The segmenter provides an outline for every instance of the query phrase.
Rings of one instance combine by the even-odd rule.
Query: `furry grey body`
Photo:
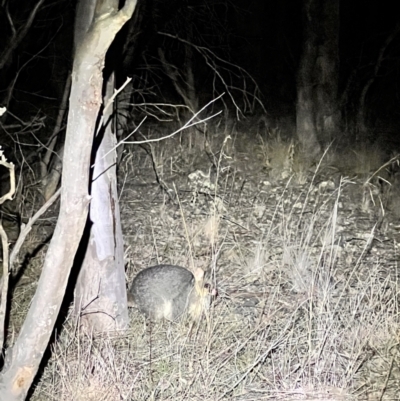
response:
[[[195,277],[190,271],[180,266],[168,265],[158,265],[144,269],[138,274],[133,281],[130,290],[131,296],[134,305],[144,314],[150,319],[157,320],[164,318],[171,320],[175,320],[182,316],[195,295]]]

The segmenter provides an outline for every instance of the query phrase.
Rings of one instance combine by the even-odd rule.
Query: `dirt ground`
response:
[[[32,400],[272,400],[396,400],[400,386],[400,350],[398,245],[400,225],[395,174],[389,177],[386,167],[374,174],[390,158],[375,149],[360,149],[347,152],[330,149],[319,162],[313,163],[302,157],[294,143],[279,137],[265,138],[258,132],[231,130],[208,135],[194,132],[145,147],[127,146],[119,169],[120,203],[124,236],[127,283],[131,282],[136,273],[148,266],[165,263],[206,269],[219,294],[209,311],[198,323],[189,321],[150,323],[134,309],[130,310],[131,322],[129,331],[98,338],[80,332],[74,321],[67,321],[33,393]],[[27,306],[26,285],[16,288],[14,315]],[[25,275],[31,276],[30,286],[34,291],[35,274],[28,270]],[[33,257],[39,260],[44,256],[39,252]]]

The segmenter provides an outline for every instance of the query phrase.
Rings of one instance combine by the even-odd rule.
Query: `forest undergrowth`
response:
[[[198,322],[191,321],[150,323],[134,309],[130,311],[131,323],[128,331],[99,336],[80,332],[79,322],[68,319],[53,345],[50,359],[44,368],[31,397],[32,400],[223,400],[276,400],[388,400],[397,399],[400,385],[398,233],[399,227],[395,201],[391,200],[396,189],[383,189],[379,179],[389,168],[380,169],[389,158],[368,148],[349,151],[347,155],[332,148],[316,163],[308,162],[294,142],[280,138],[251,140],[245,135],[215,135],[205,141],[201,134],[191,133],[192,138],[176,137],[163,144],[156,144],[148,151],[132,147],[127,148],[119,168],[121,213],[124,233],[127,283],[131,282],[136,273],[150,265],[169,263],[189,267],[192,263],[206,270],[218,289],[218,296],[209,312]],[[384,184],[391,178],[385,175]]]

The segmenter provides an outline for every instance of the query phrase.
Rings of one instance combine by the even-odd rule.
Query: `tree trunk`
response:
[[[125,328],[128,324],[127,299],[125,281],[123,244],[117,188],[116,169],[116,136],[112,129],[112,107],[109,107],[104,116],[104,135],[96,155],[91,194],[92,200],[90,207],[90,219],[92,224],[90,233],[90,237],[83,264],[79,275],[75,292],[75,310],[76,314],[82,313],[81,322],[88,330],[103,331]],[[114,78],[112,74],[107,83],[104,105],[112,97],[114,88]]]
[[[323,147],[327,145],[336,136],[340,129],[340,115],[337,95],[338,87],[338,73],[339,7],[339,0],[326,1],[322,0],[306,0],[303,11],[304,29],[304,45],[297,77],[297,100],[296,111],[297,133],[304,150],[312,157],[318,155]]]
[[[76,52],[72,76],[72,84],[64,156],[60,212],[55,231],[47,253],[37,290],[17,340],[12,348],[6,354],[4,370],[0,379],[0,401],[24,400],[37,371],[43,355],[47,347],[64,295],[74,258],[86,222],[89,200],[88,192],[90,157],[96,120],[102,102],[101,93],[103,80],[102,71],[106,52],[118,31],[131,16],[136,4],[136,0],[127,0],[124,7],[118,12],[114,9],[102,9]]]
[[[365,142],[368,138],[368,123],[366,101],[367,94],[370,88],[377,78],[384,60],[384,58],[386,51],[389,46],[393,41],[400,31],[400,23],[397,23],[395,27],[387,37],[380,48],[379,52],[374,68],[372,76],[369,78],[361,90],[356,118],[356,125],[355,129],[356,135],[356,140]]]
[[[56,152],[54,151],[56,146],[67,109],[71,86],[71,78],[70,74],[67,78],[64,88],[63,95],[59,108],[57,119],[52,134],[52,139],[48,142],[44,156],[40,163],[40,169],[41,189],[45,204],[54,194],[57,190],[61,178],[62,170],[62,162],[64,145]]]

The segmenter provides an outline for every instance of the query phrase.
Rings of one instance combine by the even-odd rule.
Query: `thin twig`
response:
[[[10,269],[12,269],[15,260],[23,243],[24,243],[26,237],[31,230],[33,225],[49,208],[55,201],[59,196],[61,192],[61,188],[59,188],[51,198],[36,212],[34,216],[30,218],[28,222],[22,229],[13,249],[10,256]]]

